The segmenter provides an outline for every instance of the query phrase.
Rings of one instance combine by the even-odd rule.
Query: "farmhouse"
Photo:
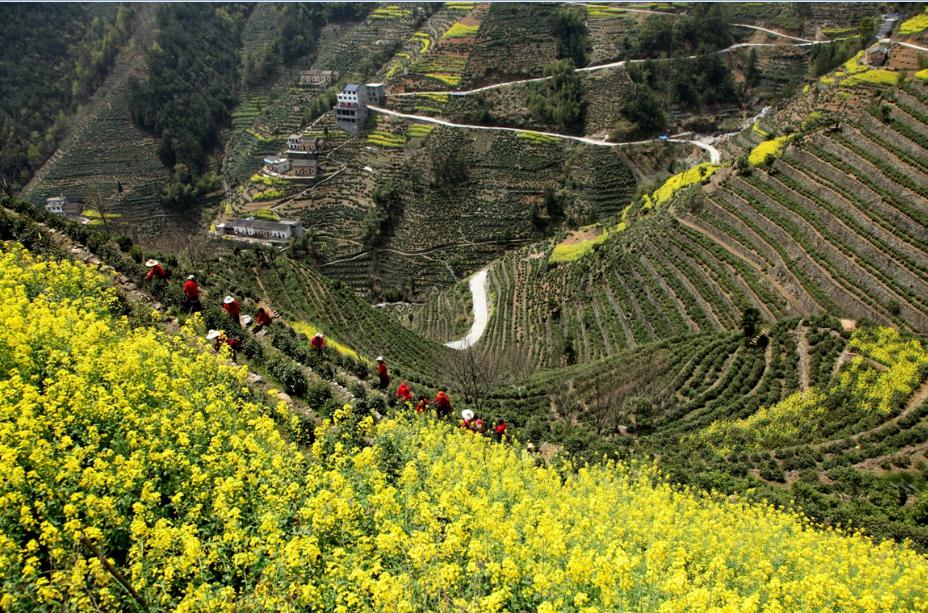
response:
[[[370,104],[381,105],[385,104],[385,92],[383,83],[368,83],[366,86],[368,101]]]
[[[45,206],[46,211],[53,214],[64,216],[69,219],[85,223],[88,221],[81,216],[82,208],[80,204],[72,202],[62,194],[58,194],[60,195],[47,198]]]
[[[337,103],[335,107],[337,124],[339,128],[353,135],[359,135],[367,118],[367,89],[365,85],[347,84],[337,96]]]
[[[318,161],[315,151],[310,151],[290,150],[288,153],[288,162],[291,168],[291,174],[297,176],[314,176],[318,174]]]
[[[889,50],[885,45],[876,44],[868,48],[865,54],[866,62],[867,65],[874,68],[884,66],[888,60]]]
[[[287,145],[288,151],[315,151],[319,146],[319,138],[298,134],[291,134],[287,140]]]
[[[291,167],[291,163],[289,159],[281,157],[270,157],[264,159],[264,163],[267,170],[273,173],[280,174],[286,173]]]
[[[309,69],[300,73],[299,81],[300,85],[311,85],[323,87],[327,87],[336,81],[339,76],[339,71],[327,70]]]
[[[251,217],[244,219],[235,219],[215,225],[217,235],[234,236],[249,239],[285,242],[302,233],[302,225],[300,221],[288,220],[274,221],[262,220]]]
[[[876,33],[877,38],[883,38],[888,37],[904,16],[900,13],[888,13],[881,16],[881,21],[878,27],[877,34]]]

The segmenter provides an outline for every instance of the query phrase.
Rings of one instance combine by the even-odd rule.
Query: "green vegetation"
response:
[[[133,79],[130,84],[130,105],[134,122],[160,136],[159,158],[166,167],[174,170],[173,182],[165,188],[163,200],[170,205],[189,206],[203,191],[195,184],[205,170],[208,153],[219,144],[220,129],[228,122],[236,96],[239,62],[236,48],[242,16],[217,5],[178,4],[159,6],[158,11],[159,29],[155,44],[148,55],[148,76],[144,82]],[[177,62],[176,57],[185,57],[185,62]]]
[[[570,133],[582,133],[586,104],[583,94],[583,85],[571,59],[562,59],[545,68],[544,75],[547,79],[531,86],[529,96],[529,108],[541,121],[554,124],[561,130]]]
[[[550,21],[552,30],[557,42],[557,59],[570,59],[577,68],[587,65],[589,52],[588,32],[584,18],[583,8],[563,7],[551,14]]]
[[[89,6],[73,4],[56,6],[25,3],[5,6],[0,24],[0,81],[3,85],[3,94],[0,98],[0,177],[6,178],[13,190],[21,188],[55,149],[68,127],[68,118],[102,82],[116,55],[130,34],[134,12],[130,6]]]

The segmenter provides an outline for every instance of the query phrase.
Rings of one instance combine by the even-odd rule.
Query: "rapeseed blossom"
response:
[[[115,296],[106,278],[84,266],[39,260],[15,246],[0,253],[0,365],[0,605],[3,609],[308,610],[477,610],[599,611],[604,610],[924,610],[928,604],[928,560],[907,548],[837,531],[816,529],[802,516],[670,486],[649,465],[544,466],[529,453],[423,419],[388,419],[378,423],[346,406],[320,427],[309,453],[288,441],[289,410],[244,386],[246,371],[212,352],[191,330],[170,337],[153,328],[136,328],[113,312]]]

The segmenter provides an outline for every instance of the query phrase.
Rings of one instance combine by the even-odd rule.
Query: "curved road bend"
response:
[[[487,297],[487,287],[488,269],[483,269],[477,273],[470,279],[469,286],[472,296],[474,321],[468,333],[462,338],[444,344],[449,348],[457,350],[465,350],[478,342],[484,333],[488,324],[489,312]]]

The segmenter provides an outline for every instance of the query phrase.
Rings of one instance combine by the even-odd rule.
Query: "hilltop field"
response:
[[[63,35],[46,65],[30,55],[23,63],[73,84],[31,90],[22,68],[4,73],[11,53],[0,43],[0,79],[21,84],[23,101],[50,97],[15,128],[17,105],[1,103],[0,256],[0,464],[0,609],[139,610],[243,609],[573,611],[630,610],[926,610],[928,604],[928,19],[918,6],[865,4],[449,3],[156,5],[78,10],[56,18]],[[357,135],[339,129],[332,106],[347,83],[382,83],[385,91]],[[219,232],[248,218],[301,223],[302,232],[272,241]],[[277,172],[268,157],[287,155],[294,137],[313,149],[316,175]],[[228,294],[253,318],[261,307],[274,316],[269,326],[237,325],[223,308]],[[36,26],[17,40],[35,41],[41,9],[18,7],[9,22]],[[60,194],[76,205],[80,218],[46,211],[46,198]],[[197,279],[201,309],[195,314],[181,288],[189,274]],[[451,416],[437,415],[439,390],[451,395]],[[170,276],[145,279],[156,259]]]

